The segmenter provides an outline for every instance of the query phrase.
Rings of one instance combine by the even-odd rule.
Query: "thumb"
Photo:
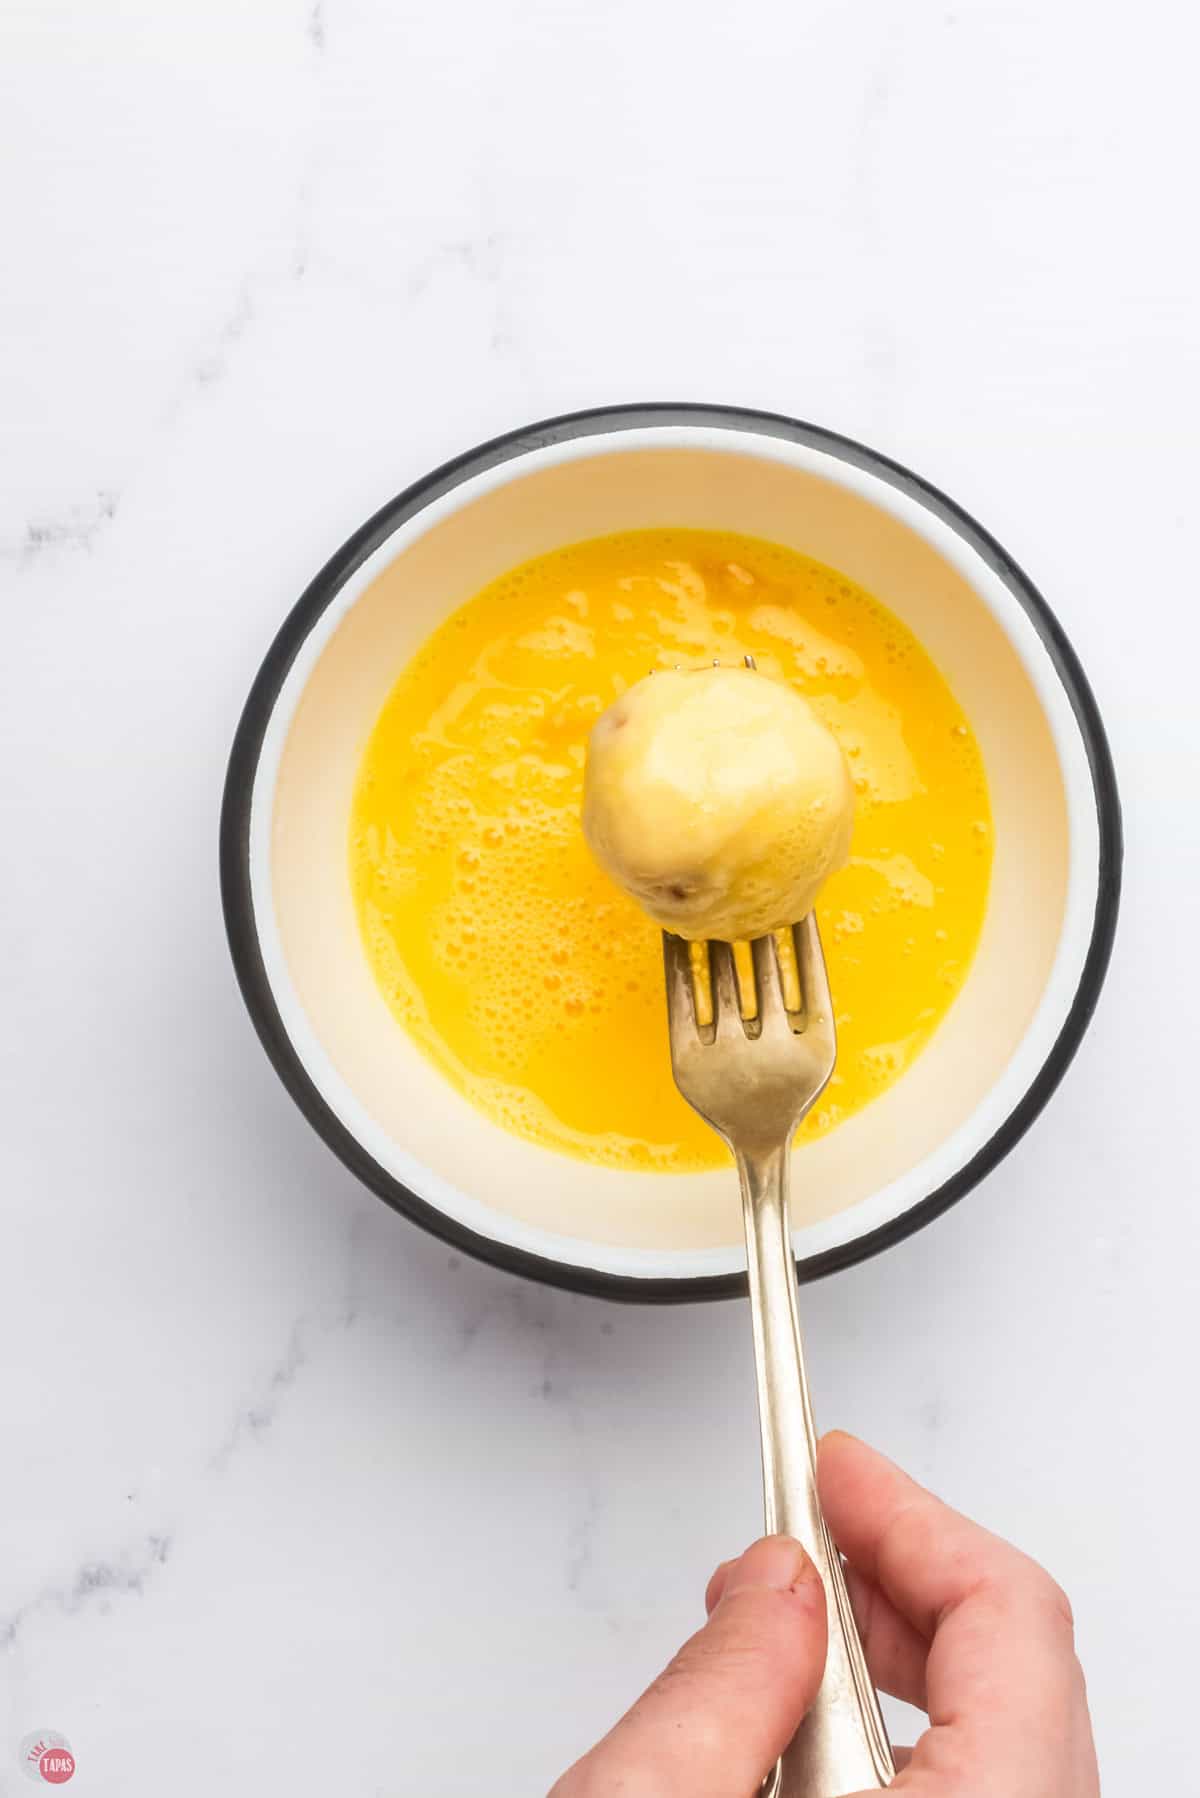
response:
[[[825,1592],[817,1571],[798,1543],[778,1535],[755,1542],[726,1572],[719,1600],[704,1627],[685,1644],[667,1668],[605,1739],[558,1781],[550,1798],[592,1798],[620,1791],[624,1798],[739,1798],[750,1797],[788,1743],[820,1687],[826,1653],[827,1621]]]

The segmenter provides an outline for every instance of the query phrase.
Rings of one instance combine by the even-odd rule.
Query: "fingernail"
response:
[[[722,1594],[722,1600],[734,1593],[751,1589],[794,1590],[797,1586],[811,1582],[819,1583],[819,1576],[813,1563],[799,1543],[786,1536],[773,1536],[756,1542],[729,1568]]]

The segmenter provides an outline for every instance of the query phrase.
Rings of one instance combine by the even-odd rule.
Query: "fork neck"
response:
[[[786,1224],[790,1152],[790,1134],[783,1142],[771,1138],[763,1143],[748,1143],[743,1140],[732,1148],[740,1180],[744,1207],[753,1207],[758,1216],[778,1214]]]
[[[734,1150],[742,1188],[759,1403],[763,1437],[764,1481],[768,1531],[781,1530],[807,1541],[813,1530],[813,1470],[815,1459],[815,1432],[799,1327],[795,1265],[788,1218],[789,1140]]]

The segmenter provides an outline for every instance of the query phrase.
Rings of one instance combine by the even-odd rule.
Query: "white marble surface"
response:
[[[629,1311],[533,1288],[454,1257],[357,1189],[294,1112],[253,1037],[231,979],[216,898],[215,832],[222,767],[243,694],[280,616],[317,565],[370,510],[436,461],[498,430],[573,406],[630,398],[718,398],[790,411],[864,438],[951,489],[1034,573],[1077,644],[1106,711],[1123,784],[1129,842],[1125,907],[1112,974],[1093,1031],[1051,1110],[982,1191],[914,1241],[807,1297],[822,1419],[856,1429],[1048,1562],[1075,1597],[1109,1792],[1183,1791],[1194,1771],[1197,1211],[1195,1113],[1196,684],[1197,254],[1190,211],[1198,26],[1173,0],[1111,11],[1077,0],[811,0],[700,8],[683,0],[442,0],[10,0],[4,9],[0,735],[4,857],[0,970],[3,1478],[0,1482],[0,1792],[24,1791],[16,1744],[42,1726],[72,1739],[80,1795],[535,1794],[613,1716],[695,1621],[709,1568],[757,1532],[758,1492],[748,1335],[739,1307]]]

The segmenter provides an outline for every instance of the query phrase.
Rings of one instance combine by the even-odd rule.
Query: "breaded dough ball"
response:
[[[657,672],[634,685],[601,716],[590,735],[582,820],[587,841],[601,865],[663,928],[691,941],[752,939],[796,922],[810,911],[821,886],[849,857],[854,791],[841,748],[804,699],[788,686],[749,669],[715,667],[701,670]]]

